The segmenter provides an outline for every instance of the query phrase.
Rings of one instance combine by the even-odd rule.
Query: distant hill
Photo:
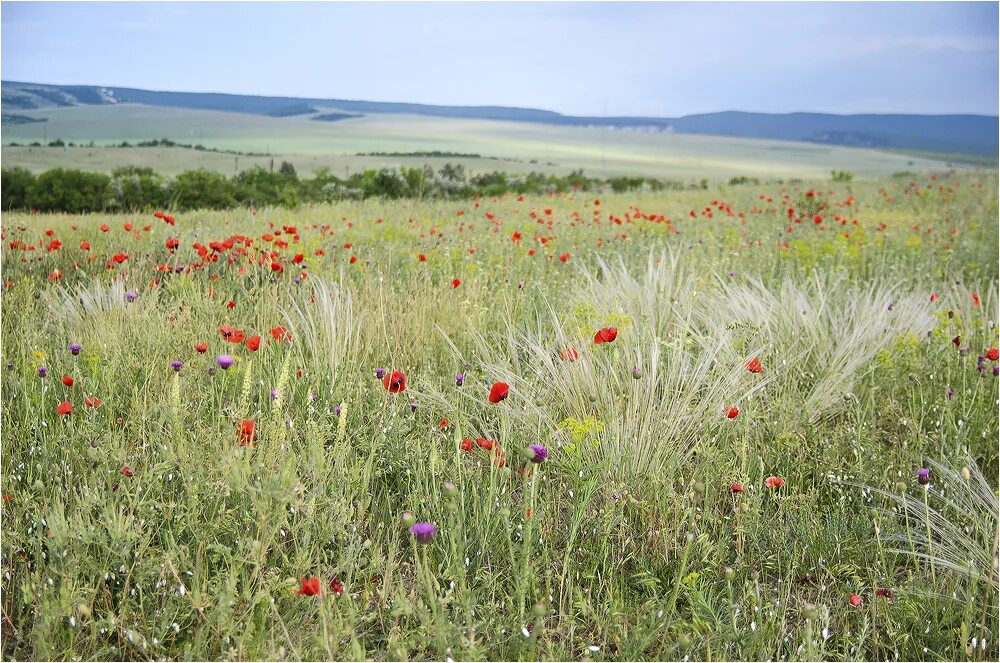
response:
[[[628,130],[770,139],[921,152],[998,156],[1000,121],[997,116],[967,115],[864,114],[842,115],[815,113],[768,114],[733,111],[683,116],[675,118],[570,116],[545,110],[497,106],[450,106],[334,99],[279,97],[209,93],[168,92],[101,86],[68,86],[2,81],[2,107],[4,111],[29,110],[80,105],[131,103],[159,106],[277,116],[296,115],[330,109],[348,114],[389,113],[455,118],[514,121],[530,123],[598,127]]]

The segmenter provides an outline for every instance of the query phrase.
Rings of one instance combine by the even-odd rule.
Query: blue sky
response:
[[[853,112],[998,113],[998,3],[265,3],[2,3],[2,73],[3,79],[66,84],[94,84],[166,90],[323,97],[450,104],[528,106],[571,114],[668,116],[721,110]]]

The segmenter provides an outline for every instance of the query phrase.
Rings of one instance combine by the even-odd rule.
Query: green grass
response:
[[[976,370],[976,356],[997,345],[997,186],[995,177],[956,174],[842,186],[744,186],[661,194],[486,199],[460,202],[380,201],[177,215],[176,227],[147,215],[3,215],[2,632],[5,659],[742,660],[994,660],[998,657],[996,577],[998,378]],[[432,543],[421,546],[400,524],[404,511],[438,525]],[[217,330],[226,323],[265,338],[258,351],[225,341]],[[390,394],[373,373],[379,367],[406,372],[406,393]],[[191,245],[234,238],[217,263],[200,258]],[[236,421],[256,421],[256,447],[239,445]],[[549,459],[535,466],[521,453],[530,444],[546,445]],[[303,577],[321,578],[320,596],[297,595]],[[490,385],[501,380],[511,385],[507,400],[489,403]],[[593,334],[609,324],[619,329],[614,342],[595,346]],[[934,462],[931,491],[916,484],[916,469]],[[208,373],[223,352],[239,359],[231,369]],[[270,341],[270,328],[288,327],[292,343]],[[787,207],[809,214],[788,233]],[[501,455],[461,440],[496,439]],[[580,352],[577,362],[559,359],[569,345]],[[743,368],[753,356],[764,366],[758,375]],[[164,248],[169,237],[181,240],[176,255]],[[783,488],[765,488],[770,476],[783,477]],[[61,401],[73,403],[71,415],[56,414]],[[970,550],[973,564],[954,563]]]
[[[705,178],[718,181],[741,175],[760,178],[827,178],[831,170],[846,170],[866,179],[904,170],[929,171],[946,167],[944,161],[864,149],[772,141],[541,125],[536,124],[378,114],[331,123],[315,122],[303,117],[280,118],[209,111],[122,105],[118,106],[84,106],[23,112],[27,116],[48,118],[48,122],[4,127],[4,143],[61,140],[102,145],[168,138],[177,142],[244,152],[269,153],[292,162],[301,172],[310,172],[320,165],[353,172],[370,165],[424,163],[429,159],[372,159],[350,156],[358,153],[440,151],[483,154],[497,161],[471,160],[464,164],[474,171],[498,169],[519,172],[534,169],[565,173],[582,167],[591,176],[642,175],[689,181]],[[156,158],[160,172],[178,172],[196,164],[230,173],[236,166],[234,158],[172,150],[158,152],[156,157],[131,151],[10,149],[3,148],[4,164],[38,170],[57,166],[108,170],[116,165]],[[261,161],[241,158],[246,165]]]

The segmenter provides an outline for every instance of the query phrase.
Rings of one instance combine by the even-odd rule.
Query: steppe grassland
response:
[[[997,346],[997,188],[995,175],[946,175],[843,185],[819,182],[675,193],[342,204],[178,215],[174,226],[150,215],[3,216],[3,633],[6,658],[565,659],[996,659],[997,397],[996,361],[976,359]],[[399,522],[406,510],[438,527],[431,544],[421,546]],[[258,351],[222,339],[225,324],[265,338]],[[406,373],[407,391],[393,395],[374,374],[377,367]],[[234,237],[238,237],[213,263],[191,247]],[[536,466],[521,453],[530,444],[545,445],[550,456]],[[511,386],[508,399],[492,404],[486,396],[496,381]],[[244,420],[255,421],[255,446],[239,444]],[[612,325],[616,340],[596,346],[594,333]],[[298,594],[312,576],[321,579],[319,596]],[[916,481],[920,467],[932,467],[930,490]],[[270,338],[277,326],[292,333],[291,343]],[[237,358],[227,371],[215,361],[223,353]],[[493,451],[462,441],[497,440]]]

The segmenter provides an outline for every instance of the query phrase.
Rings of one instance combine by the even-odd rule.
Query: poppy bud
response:
[[[818,611],[817,606],[811,603],[805,603],[803,607],[803,615],[808,619],[816,619],[818,616]]]
[[[726,580],[731,582],[735,577],[735,572],[732,567],[726,566],[723,572]]]
[[[963,467],[961,471],[961,475],[962,477],[965,481],[969,481],[971,477],[971,475],[970,471],[968,467]]]
[[[696,493],[701,494],[705,493],[705,485],[702,481],[698,480],[694,482],[693,488]]]
[[[642,374],[641,370],[637,367],[633,369],[632,373],[632,377],[637,380],[642,378]]]
[[[453,482],[447,481],[442,484],[442,490],[445,495],[450,498],[457,497],[459,492],[457,486]]]
[[[534,604],[533,611],[536,617],[545,617],[547,610],[544,600],[539,600]]]
[[[685,538],[687,543],[690,544],[694,542],[695,540],[695,535],[692,533],[688,533]]]
[[[691,646],[692,642],[691,637],[685,633],[681,633],[678,637],[677,641],[679,646],[683,648],[687,648]]]
[[[78,604],[77,610],[78,614],[82,617],[87,618],[91,616],[91,610],[89,606],[84,603]]]
[[[901,481],[900,482],[896,482],[895,486],[896,492],[900,493],[904,493],[905,492],[907,487],[905,483]]]
[[[417,522],[415,516],[410,512],[404,512],[401,516],[401,524],[404,529],[407,529],[411,527]]]

